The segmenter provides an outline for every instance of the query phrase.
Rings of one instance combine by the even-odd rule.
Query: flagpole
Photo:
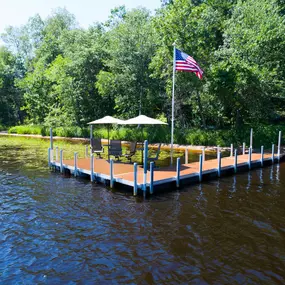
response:
[[[176,60],[175,52],[176,50],[176,44],[174,41],[173,46],[173,77],[172,94],[172,110],[171,127],[171,167],[173,164],[173,146],[174,128],[174,100],[175,82],[175,78]]]

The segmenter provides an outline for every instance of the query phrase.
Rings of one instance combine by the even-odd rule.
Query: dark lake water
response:
[[[278,165],[181,189],[147,198],[133,197],[130,193],[111,191],[100,185],[92,184],[87,180],[64,177],[57,173],[51,173],[47,167],[46,154],[47,143],[15,141],[0,138],[0,238],[0,284],[285,284],[285,164]]]

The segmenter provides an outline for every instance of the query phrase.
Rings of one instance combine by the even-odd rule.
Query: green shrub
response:
[[[41,135],[41,128],[40,126],[30,125],[24,125],[20,126],[17,126],[9,128],[8,133],[23,134],[28,134]]]

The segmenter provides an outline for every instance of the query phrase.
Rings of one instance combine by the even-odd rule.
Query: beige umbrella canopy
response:
[[[139,115],[139,116],[132,118],[128,120],[124,121],[121,123],[118,124],[127,125],[168,125],[168,124],[159,120],[151,118],[147,116],[143,115]],[[143,161],[143,147],[142,150],[142,163]],[[143,130],[142,131],[143,133]]]
[[[106,116],[100,119],[98,119],[88,123],[89,124],[120,124],[124,122],[123,120],[118,119],[111,116]]]
[[[98,124],[104,124],[108,125],[108,159],[109,157],[109,148],[110,144],[109,135],[109,128],[111,124],[123,124],[124,121],[113,117],[111,116],[106,116],[100,119],[98,119],[88,123],[89,125]]]
[[[156,119],[154,119],[144,115],[139,115],[139,116],[132,118],[128,120],[124,121],[121,123],[118,124],[131,125],[167,125],[167,123],[161,121]]]

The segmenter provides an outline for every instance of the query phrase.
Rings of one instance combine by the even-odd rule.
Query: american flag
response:
[[[181,51],[177,49],[175,49],[175,69],[179,71],[181,71],[194,72],[200,80],[201,78],[202,80],[203,71],[197,63],[192,57]]]

